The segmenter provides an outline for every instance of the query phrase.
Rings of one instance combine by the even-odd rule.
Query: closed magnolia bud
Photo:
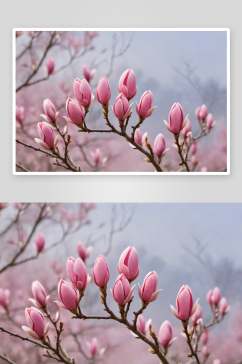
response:
[[[172,338],[173,334],[172,331],[172,327],[169,321],[167,320],[165,321],[164,321],[160,328],[159,333],[159,340],[162,346],[166,349],[171,346],[171,344],[178,338]]]
[[[136,111],[139,116],[143,119],[147,118],[151,116],[153,112],[156,107],[152,107],[153,97],[153,95],[151,91],[147,91],[142,94],[139,104],[139,106],[136,101]]]
[[[135,142],[141,146],[142,146],[143,142],[142,133],[140,129],[139,128],[135,130],[134,138]]]
[[[75,96],[80,104],[85,107],[88,108],[91,104],[94,98],[93,93],[92,95],[91,89],[86,79],[83,79],[82,81],[78,79],[75,79],[73,86]]]
[[[123,306],[129,302],[132,296],[133,291],[135,287],[135,285],[131,288],[128,280],[123,273],[119,275],[116,280],[113,287],[113,291],[110,289],[112,296],[117,303],[121,306]]]
[[[209,132],[214,126],[216,122],[214,121],[213,116],[210,112],[207,117],[207,128]]]
[[[149,326],[151,323],[151,319],[150,319],[146,322],[144,317],[141,313],[138,317],[136,325],[137,325],[137,329],[144,335],[146,335],[146,334],[149,330]]]
[[[36,236],[35,240],[36,248],[38,253],[42,252],[44,250],[45,242],[45,238],[43,234],[42,233],[38,233]]]
[[[0,290],[0,304],[7,312],[8,310],[9,300],[10,294],[9,290],[3,290],[1,287]]]
[[[133,103],[129,106],[128,100],[124,94],[122,93],[120,93],[116,99],[113,107],[112,108],[114,115],[121,121],[125,120],[130,114],[130,111],[132,107]]]
[[[227,301],[225,297],[224,297],[220,300],[219,309],[220,313],[221,317],[222,317],[227,314],[230,308],[227,303]]]
[[[215,287],[213,291],[212,297],[211,298],[213,305],[217,306],[219,303],[221,298],[221,294],[219,288],[217,287]]]
[[[35,139],[36,142],[41,145],[44,149],[49,150],[51,150],[57,145],[58,141],[58,134],[55,139],[53,127],[51,126],[45,122],[42,122],[37,124],[37,128],[39,133],[40,139],[36,138]]]
[[[154,301],[157,299],[158,295],[162,290],[163,289],[157,290],[158,278],[158,277],[155,271],[151,272],[149,272],[146,276],[143,282],[142,287],[138,284],[138,289],[139,295],[143,303],[149,303]]]
[[[77,102],[70,98],[69,97],[66,103],[66,109],[68,116],[69,117],[62,117],[68,122],[76,125],[80,125],[83,123],[84,117],[84,111],[81,105]]]
[[[74,287],[65,281],[61,279],[58,285],[58,292],[61,302],[55,301],[54,302],[60,307],[66,309],[70,311],[76,311],[78,304],[78,296],[77,292]]]
[[[210,352],[209,351],[206,345],[204,345],[202,349],[203,356],[206,357],[208,356]]]
[[[91,72],[90,69],[85,65],[83,65],[82,69],[84,78],[86,79],[88,83],[92,80],[94,75],[96,71],[94,68]]]
[[[78,242],[77,245],[77,251],[79,256],[83,261],[84,263],[86,259],[88,259],[93,248],[92,246],[91,246],[87,248],[85,248],[85,246],[80,242]]]
[[[18,121],[21,126],[22,124],[22,122],[24,118],[24,107],[18,107],[16,104],[16,121]]]
[[[209,329],[205,329],[201,336],[201,341],[203,345],[207,345],[206,344],[208,340]]]
[[[185,322],[194,314],[197,308],[198,304],[198,299],[194,305],[193,304],[193,295],[191,290],[189,286],[185,285],[187,286],[182,286],[182,287],[179,292],[177,298],[176,303],[177,311],[171,304],[171,307],[172,311],[175,316],[176,317],[182,321]]]
[[[73,259],[75,258],[69,257],[66,263],[66,268],[68,277],[72,283],[74,287],[75,287],[79,290],[84,290],[89,282],[90,278],[87,273],[85,265],[82,260],[83,259],[79,258],[77,260]]]
[[[190,131],[191,133],[192,127],[192,125],[189,119],[187,119],[187,122],[184,128],[183,129],[183,136],[185,137],[189,136],[187,135]]]
[[[195,111],[195,115],[198,121],[202,120],[200,118],[200,112],[201,108],[199,107],[197,107]]]
[[[131,68],[131,70],[128,69],[121,75],[118,86],[118,90],[119,92],[124,94],[129,100],[133,98],[136,94],[137,92],[136,81],[136,77],[134,72]]]
[[[175,103],[172,107],[169,114],[169,124],[165,121],[164,120],[165,125],[170,132],[176,135],[177,134],[179,134],[181,130],[185,127],[188,119],[188,116],[184,119],[183,109],[179,103]]]
[[[213,290],[210,289],[207,294],[206,297],[207,301],[210,306],[214,305],[213,304],[212,300]]]
[[[41,115],[44,119],[46,121],[50,123],[55,123],[57,118],[58,114],[56,111],[54,104],[48,99],[45,99],[43,103],[43,106],[45,114],[41,114]]]
[[[201,106],[200,112],[200,116],[199,114],[201,120],[205,120],[208,114],[207,106],[204,104]]]
[[[197,140],[195,140],[192,144],[190,150],[192,154],[195,154],[197,150]]]
[[[32,291],[34,298],[35,299],[29,299],[35,306],[41,308],[45,308],[47,304],[49,298],[46,294],[45,288],[43,286],[39,281],[34,281],[32,284]]]
[[[195,312],[192,317],[192,323],[193,325],[197,325],[198,323],[197,321],[202,318],[202,308],[198,303],[197,308]]]
[[[165,155],[165,154],[168,149],[166,149],[166,144],[164,136],[161,133],[157,135],[154,142],[154,151],[155,153],[159,158]]]
[[[49,57],[46,62],[47,71],[49,75],[53,73],[54,71],[55,66],[55,62],[53,58],[51,57]]]
[[[32,337],[39,340],[44,338],[44,337],[48,332],[49,322],[45,327],[44,322],[44,317],[42,313],[38,310],[35,308],[26,308],[25,311],[25,315],[28,327],[22,325],[22,329],[25,331]]]
[[[108,265],[106,260],[104,256],[103,255],[99,255],[96,260],[94,265],[93,272],[93,276],[95,284],[99,287],[102,288],[108,283],[110,277]]]
[[[97,353],[98,349],[98,343],[96,338],[93,338],[91,342],[92,343],[88,343],[89,345],[88,344],[89,348],[89,351],[92,357],[95,357]]]
[[[198,161],[196,156],[194,155],[193,154],[191,161],[192,159],[192,164],[195,166],[196,165]]]
[[[96,91],[97,98],[100,104],[101,103],[102,105],[106,105],[109,101],[111,97],[111,92],[109,83],[106,77],[102,76],[104,77],[101,77],[98,83]]]
[[[100,163],[101,157],[101,152],[99,148],[98,148],[95,150],[96,151],[91,153],[93,161],[96,166]]]
[[[120,274],[123,273],[125,276],[130,282],[134,280],[138,277],[139,273],[138,258],[138,254],[135,248],[133,247],[127,247],[123,252],[120,257],[117,267]]]

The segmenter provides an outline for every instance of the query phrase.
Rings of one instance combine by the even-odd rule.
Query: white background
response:
[[[102,1],[98,0],[61,2],[52,0],[32,1],[23,0],[5,3],[1,25],[1,85],[0,89],[1,97],[1,135],[0,152],[1,178],[0,201],[16,201],[31,202],[36,201],[71,202],[83,201],[106,202],[242,202],[241,154],[242,118],[241,88],[242,72],[242,40],[241,3],[237,1],[223,2],[216,0],[206,0],[199,2],[192,0],[174,1],[142,0]],[[231,128],[231,174],[227,176],[160,176],[99,176],[27,176],[13,176],[12,171],[12,100],[11,96],[12,78],[11,66],[12,50],[12,31],[13,27],[77,27],[152,27],[156,28],[165,27],[183,27],[230,28],[231,34]],[[139,56],[148,58],[144,48],[144,53]]]

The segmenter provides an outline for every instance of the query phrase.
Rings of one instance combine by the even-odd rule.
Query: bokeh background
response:
[[[153,329],[157,332],[163,321],[168,320],[172,323],[174,334],[178,338],[170,350],[176,361],[186,363],[188,351],[186,342],[180,334],[182,330],[181,324],[173,315],[170,309],[170,304],[175,305],[176,296],[181,286],[187,283],[191,288],[195,299],[200,298],[205,325],[211,321],[211,312],[206,300],[206,294],[208,290],[218,286],[231,307],[230,312],[221,323],[210,330],[210,337],[207,345],[211,351],[207,364],[212,363],[214,359],[219,358],[222,364],[230,364],[241,360],[242,356],[242,305],[241,281],[242,277],[241,256],[242,250],[241,239],[242,227],[240,218],[242,210],[242,204],[195,204],[158,204],[95,204],[83,215],[83,204],[53,204],[47,217],[37,228],[25,253],[21,256],[21,260],[35,255],[34,237],[39,232],[44,233],[46,240],[45,251],[38,258],[8,269],[0,275],[0,287],[10,290],[10,313],[8,318],[2,309],[0,326],[9,327],[22,334],[21,325],[25,324],[24,308],[29,305],[28,298],[32,297],[31,282],[37,279],[44,285],[51,296],[49,306],[53,316],[56,311],[56,305],[52,302],[58,298],[57,285],[60,278],[66,279],[65,262],[69,256],[77,257],[77,242],[81,241],[86,246],[93,246],[93,250],[86,262],[87,270],[92,276],[92,268],[98,254],[104,254],[107,259],[110,271],[110,280],[108,286],[108,303],[112,310],[117,313],[117,306],[109,291],[118,275],[117,266],[119,256],[126,247],[133,246],[137,249],[139,257],[140,274],[135,283],[142,283],[147,272],[155,270],[159,276],[158,287],[163,289],[157,300],[148,306],[144,313],[146,319],[152,318]],[[145,344],[133,338],[127,329],[115,323],[89,322],[83,323],[71,320],[69,313],[61,309],[61,319],[66,324],[62,344],[81,362],[85,363],[86,359],[81,356],[73,335],[77,335],[82,350],[87,351],[86,341],[96,336],[100,347],[105,347],[106,351],[102,359],[96,359],[108,363],[157,363],[157,359],[148,352]],[[1,260],[0,271],[18,249],[19,240],[25,241],[39,211],[40,204],[27,204],[21,214],[21,220],[3,235],[4,230],[16,216],[19,205],[9,206],[1,212]],[[20,363],[27,363],[31,356],[32,363],[42,363],[41,351],[0,333],[0,353],[4,350]],[[81,303],[84,312],[91,314],[102,314],[102,307],[97,287],[91,282]],[[133,311],[140,309],[141,305],[136,285],[134,292],[135,298],[129,314],[131,320]],[[63,239],[64,231],[69,232]],[[29,356],[26,360],[26,351]]]
[[[178,102],[182,105],[185,115],[189,114],[194,137],[199,135],[200,130],[195,115],[195,108],[205,103],[216,121],[216,125],[209,135],[199,140],[197,155],[199,162],[196,171],[206,166],[209,171],[225,171],[227,164],[227,31],[99,31],[88,46],[83,45],[84,33],[70,31],[62,34],[59,47],[53,47],[47,54],[55,59],[55,68],[58,72],[46,80],[21,90],[17,94],[16,104],[25,108],[24,129],[17,127],[17,138],[30,144],[37,146],[33,139],[37,134],[36,122],[43,121],[39,115],[43,112],[42,103],[45,98],[51,99],[61,113],[57,123],[64,127],[64,121],[61,116],[66,115],[65,102],[68,97],[73,97],[72,84],[75,78],[83,78],[82,67],[85,63],[90,69],[96,68],[97,72],[90,84],[94,94],[99,77],[106,75],[110,83],[112,95],[109,105],[113,105],[118,94],[117,85],[120,76],[127,68],[133,69],[136,75],[138,91],[133,101],[139,101],[144,91],[151,90],[153,94],[153,105],[158,107],[151,117],[145,120],[141,128],[142,133],[147,132],[151,144],[158,133],[163,133],[170,149],[164,160],[168,170],[179,170],[177,152],[173,146],[173,137],[166,129],[163,120],[167,120],[170,109],[174,102]],[[133,150],[126,141],[117,136],[101,135],[81,136],[74,125],[69,125],[69,132],[72,136],[71,155],[81,166],[83,171],[140,172],[153,172],[152,166],[145,162],[142,154]],[[53,165],[53,160],[44,157],[38,152],[17,145],[15,161],[31,171],[65,171]],[[34,61],[37,65],[48,35],[44,31],[36,42],[33,55],[26,54],[16,61],[17,87],[24,81]],[[95,101],[87,118],[87,122],[92,128],[105,126],[100,104]],[[95,170],[90,153],[100,147],[102,156],[107,159],[106,164]],[[29,35],[25,32],[16,42],[16,54],[19,55],[29,41]],[[47,77],[44,62],[34,80]],[[129,124],[134,125],[139,121],[133,105],[133,114]],[[111,110],[110,115],[111,122],[117,127],[118,123]],[[69,65],[70,55],[78,51],[78,55]],[[74,39],[74,44],[70,43],[70,39]],[[131,125],[127,130],[131,133]]]

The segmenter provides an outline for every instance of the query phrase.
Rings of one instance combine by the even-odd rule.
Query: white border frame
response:
[[[160,176],[169,175],[184,176],[191,175],[189,176],[200,175],[217,175],[226,176],[230,174],[230,29],[228,28],[13,28],[12,39],[12,62],[13,67],[12,80],[12,91],[13,113],[12,117],[13,121],[13,161],[13,175],[26,175],[24,176],[33,175],[54,175],[58,176],[73,175],[79,176],[84,175],[91,175],[95,176],[104,175],[147,175]],[[75,172],[16,172],[16,117],[15,113],[16,97],[15,91],[16,87],[15,77],[16,71],[16,31],[37,31],[50,31],[54,30],[61,31],[83,31],[87,30],[102,31],[226,31],[227,33],[227,171],[225,172],[165,172],[161,173],[151,172]]]

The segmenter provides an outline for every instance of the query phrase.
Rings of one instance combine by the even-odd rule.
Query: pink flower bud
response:
[[[98,147],[93,154],[93,152],[91,153],[93,161],[96,166],[100,163],[101,155],[100,149]]]
[[[45,238],[43,234],[42,233],[38,233],[36,236],[35,240],[36,248],[38,253],[42,252],[44,250],[45,242]]]
[[[43,106],[45,114],[41,114],[41,115],[44,119],[46,121],[50,123],[55,123],[57,118],[58,114],[56,111],[54,104],[48,99],[45,99],[43,103]]]
[[[169,124],[165,121],[164,120],[165,125],[170,132],[176,135],[177,134],[181,133],[180,132],[185,126],[187,122],[188,118],[188,116],[184,119],[183,109],[179,103],[175,103],[172,107],[169,114]]]
[[[220,300],[219,311],[220,309],[220,314],[222,317],[226,315],[228,312],[230,308],[227,303],[227,301],[225,297],[224,297]]]
[[[136,94],[137,92],[136,81],[136,77],[134,72],[131,68],[131,70],[128,69],[121,75],[118,86],[118,90],[119,92],[124,94],[129,100],[133,98]]]
[[[152,107],[153,97],[153,95],[151,91],[147,91],[142,94],[139,104],[139,106],[136,101],[136,111],[139,116],[144,119],[145,118],[147,118],[151,116],[153,112],[156,107]]]
[[[139,128],[135,130],[134,138],[135,142],[141,146],[142,146],[143,142],[142,133],[140,129]]]
[[[212,298],[211,296],[212,304],[216,306],[219,304],[221,297],[221,295],[220,291],[218,287],[215,287],[213,291]]]
[[[78,242],[77,245],[77,250],[78,254],[83,261],[84,263],[85,261],[89,257],[92,250],[93,249],[92,246],[91,246],[86,249],[84,245],[80,242]]]
[[[41,145],[44,149],[49,150],[51,150],[57,145],[58,141],[58,134],[55,139],[53,127],[51,126],[45,122],[42,122],[37,124],[37,128],[39,133],[40,139],[36,138],[35,139],[36,142]]]
[[[45,328],[44,321],[44,317],[42,313],[38,310],[35,308],[26,308],[25,311],[25,315],[28,327],[22,325],[22,329],[27,332],[28,332],[29,335],[35,339],[39,340],[44,338],[43,337],[47,334],[48,331],[49,323],[48,323]]]
[[[214,118],[213,120],[213,116],[210,112],[207,117],[207,128],[209,132],[214,126],[215,124]]]
[[[209,351],[206,345],[204,347],[203,345],[202,352],[204,357],[207,357],[209,353]]]
[[[204,346],[207,342],[208,340],[209,329],[208,329],[204,330],[204,331],[201,336],[201,341]]]
[[[192,125],[189,119],[187,119],[187,122],[184,128],[183,129],[183,136],[186,137],[187,137],[187,135],[190,131],[191,133],[192,128]]]
[[[213,290],[210,289],[207,293],[206,297],[207,301],[211,307],[213,304],[212,300]]]
[[[192,317],[192,323],[193,325],[197,325],[197,321],[202,318],[202,308],[198,303],[197,308],[195,312]]]
[[[8,310],[9,300],[10,294],[9,290],[3,290],[1,287],[0,290],[0,304],[7,312]]]
[[[97,353],[98,349],[98,343],[96,338],[93,338],[91,342],[92,343],[88,343],[89,349],[89,351],[92,357],[95,357]]]
[[[75,79],[73,86],[75,96],[80,104],[85,107],[88,108],[91,104],[94,98],[94,97],[91,91],[89,84],[86,79],[83,79],[82,81],[78,79]]]
[[[16,104],[16,121],[19,122],[20,125],[22,125],[22,122],[24,118],[24,107],[18,107]]]
[[[68,116],[69,117],[63,117],[66,121],[76,125],[80,125],[83,123],[84,115],[84,111],[81,105],[77,102],[70,98],[69,97],[66,103],[66,108]]]
[[[123,306],[130,301],[135,285],[131,288],[128,280],[122,272],[117,278],[115,282],[113,287],[113,291],[110,289],[112,296],[117,303],[121,306]]]
[[[194,154],[192,157],[192,164],[195,166],[197,163],[197,158]]]
[[[156,155],[160,158],[160,157],[164,156],[164,155],[168,149],[166,149],[166,144],[164,136],[161,133],[157,135],[154,142],[154,151]]]
[[[144,335],[146,335],[149,330],[149,326],[151,323],[151,319],[150,319],[146,322],[144,317],[141,313],[138,317],[136,325],[137,325],[137,329]]]
[[[89,282],[90,281],[90,277],[87,273],[85,265],[82,260],[81,258],[77,258],[77,260],[73,259],[75,258],[69,257],[66,263],[66,268],[68,277],[72,283],[74,287],[75,287],[79,290],[84,290]]]
[[[34,281],[32,284],[32,291],[34,298],[35,299],[29,299],[35,306],[41,308],[45,308],[47,304],[49,298],[50,297],[46,295],[46,292],[42,284],[38,281]]]
[[[53,58],[51,57],[49,57],[46,62],[47,71],[49,75],[53,73],[54,71],[55,66],[55,62]]]
[[[125,276],[130,282],[134,280],[138,277],[139,273],[138,258],[138,254],[135,248],[130,246],[124,250],[121,255],[117,267],[120,274],[123,273]]]
[[[192,144],[190,150],[192,154],[196,154],[197,148],[197,140],[195,140]]]
[[[102,288],[108,283],[110,277],[108,265],[106,260],[104,256],[103,255],[99,255],[96,260],[94,265],[93,272],[93,276],[95,284],[99,287]]]
[[[169,321],[167,320],[165,321],[164,321],[160,328],[159,333],[159,340],[162,346],[166,349],[171,346],[171,344],[178,338],[172,338],[173,334],[172,331],[172,327]]]
[[[201,120],[205,120],[208,114],[207,106],[204,104],[201,106],[200,113],[199,115]]]
[[[106,77],[102,76],[104,77],[101,77],[98,83],[96,91],[97,98],[100,104],[101,103],[102,105],[106,105],[109,101],[111,97],[111,92],[109,83]]]
[[[157,290],[158,278],[158,277],[155,271],[152,272],[149,272],[144,279],[142,287],[138,284],[138,288],[139,296],[144,303],[147,303],[152,302],[156,300],[158,295],[162,290],[163,289]]]
[[[113,107],[112,108],[114,114],[118,119],[118,120],[122,121],[126,119],[129,116],[133,103],[129,106],[128,100],[127,100],[126,96],[122,93],[120,93],[116,99]]]
[[[177,311],[171,304],[171,307],[172,311],[175,316],[176,317],[182,321],[186,322],[195,312],[197,308],[198,304],[198,299],[194,305],[193,304],[193,295],[191,290],[189,286],[185,285],[187,286],[182,286],[179,292],[177,298],[176,303]]]
[[[197,107],[195,111],[195,115],[198,121],[202,120],[200,118],[200,112],[201,108],[199,107]]]
[[[60,307],[70,311],[76,311],[78,304],[78,296],[77,292],[74,287],[65,281],[61,279],[58,285],[58,292],[61,302],[55,301],[54,302]]]
[[[96,71],[95,69],[91,71],[90,70],[86,65],[83,65],[82,69],[84,78],[86,79],[88,83],[92,80],[94,75]]]
[[[208,172],[208,171],[207,167],[202,167],[201,170],[201,172]]]
[[[9,205],[9,203],[0,203],[0,210],[7,208]]]

